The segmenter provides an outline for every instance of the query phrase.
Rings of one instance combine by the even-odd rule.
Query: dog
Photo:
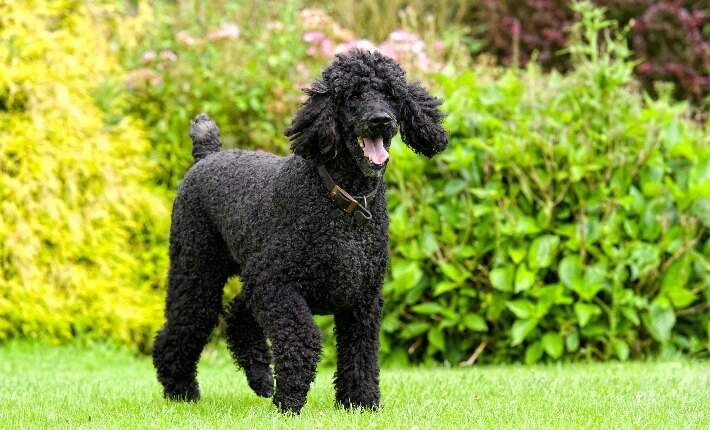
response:
[[[244,369],[249,385],[258,396],[270,397],[281,412],[298,413],[304,405],[321,351],[320,331],[312,319],[314,314],[334,314],[337,349],[337,368],[334,380],[337,404],[346,408],[378,409],[380,401],[379,378],[379,334],[383,303],[383,282],[388,264],[388,219],[383,178],[388,162],[390,144],[398,129],[405,144],[428,158],[447,148],[448,136],[442,125],[441,101],[429,94],[419,83],[407,83],[405,72],[394,60],[377,52],[355,50],[338,56],[305,91],[307,98],[286,132],[293,154],[284,157],[262,152],[222,150],[218,126],[205,114],[198,115],[190,125],[194,162],[181,183],[174,202],[170,238],[170,263],[165,313],[166,321],[154,340],[153,361],[166,398],[189,401],[200,398],[196,374],[196,363],[222,311],[223,288],[229,276],[240,275],[243,288],[225,310],[227,344],[237,364]]]

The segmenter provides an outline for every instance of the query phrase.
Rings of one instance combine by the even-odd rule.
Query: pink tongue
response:
[[[378,137],[372,138],[364,137],[363,139],[364,145],[365,143],[364,150],[365,154],[370,157],[372,161],[376,164],[381,165],[388,159],[389,155],[387,151],[384,146],[382,137]]]

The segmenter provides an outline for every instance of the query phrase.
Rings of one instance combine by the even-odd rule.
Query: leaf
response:
[[[393,280],[396,291],[400,293],[405,292],[418,284],[423,275],[422,271],[414,261],[405,262],[404,260],[399,260],[393,264],[392,273]]]
[[[525,362],[527,365],[531,365],[539,361],[542,356],[543,350],[541,343],[537,341],[528,346],[525,353]]]
[[[570,352],[576,352],[579,347],[579,331],[574,327],[566,337],[565,341],[566,345],[566,349]]]
[[[592,300],[597,294],[601,290],[606,286],[606,268],[601,264],[597,263],[586,268],[584,278],[581,284],[576,285],[575,290],[583,300]]]
[[[467,314],[461,321],[462,325],[470,330],[478,332],[484,332],[488,331],[487,323],[484,318],[477,314]]]
[[[626,361],[629,356],[629,347],[626,342],[620,339],[612,339],[612,347],[617,357],[622,361]]]
[[[444,195],[449,196],[460,193],[465,187],[466,183],[460,179],[451,180],[446,182],[446,184],[443,189]]]
[[[528,265],[532,268],[545,268],[551,265],[556,254],[560,240],[558,236],[552,235],[544,235],[536,238],[531,244],[528,256]]]
[[[664,292],[671,302],[676,309],[681,309],[686,307],[694,301],[696,297],[694,293],[690,290],[680,286],[676,286],[678,287],[668,289]]]
[[[582,279],[583,268],[580,257],[576,255],[570,255],[563,258],[560,263],[558,271],[559,273],[560,279],[565,286],[571,289],[577,289],[579,285],[583,282]]]
[[[677,287],[682,287],[686,285],[691,272],[690,264],[690,260],[686,254],[672,263],[663,274],[661,280],[661,289],[664,290]]]
[[[535,305],[528,300],[520,299],[521,300],[510,301],[506,302],[506,305],[511,312],[513,312],[517,318],[522,319],[526,319],[532,317],[534,313],[535,309]]]
[[[413,312],[424,315],[441,314],[444,309],[438,303],[428,302],[429,303],[424,303],[416,305],[411,308]]]
[[[676,318],[672,308],[669,304],[663,304],[655,301],[649,308],[648,312],[644,315],[643,320],[652,337],[659,342],[663,343],[669,340],[672,328],[675,324]]]
[[[630,306],[624,306],[619,308],[622,314],[625,318],[631,322],[636,326],[640,325],[640,320],[637,312],[636,309]]]
[[[563,340],[562,336],[558,333],[552,332],[548,332],[541,338],[542,346],[545,352],[551,357],[555,359],[559,358],[562,354],[563,350]]]
[[[602,311],[597,305],[578,302],[580,303],[575,303],[574,308],[575,313],[577,316],[580,327],[586,326],[589,321],[595,316],[599,315]]]
[[[527,253],[527,249],[523,246],[519,247],[511,247],[508,249],[508,253],[512,261],[516,264],[520,263],[524,258]]]
[[[425,228],[421,240],[421,248],[423,253],[427,256],[432,256],[437,249],[438,245],[436,240],[436,236],[432,233],[430,229]]]
[[[537,225],[535,219],[529,216],[516,216],[514,222],[514,231],[517,236],[524,235],[535,234],[541,231]]]
[[[513,271],[514,269],[512,265],[507,265],[505,266],[499,267],[492,270],[489,275],[489,278],[493,287],[501,291],[508,292],[512,291],[513,285]]]
[[[431,324],[424,322],[413,322],[415,323],[410,323],[406,325],[402,331],[401,336],[404,339],[409,339],[418,336],[422,334],[428,330]]]
[[[528,335],[536,326],[538,321],[535,319],[520,319],[515,321],[511,329],[511,345],[516,346],[522,343]]]
[[[534,284],[535,280],[535,273],[528,270],[525,264],[520,264],[516,271],[515,282],[515,286],[514,290],[516,293],[527,290]]]
[[[706,228],[710,228],[710,198],[697,198],[693,203],[691,207],[690,212],[699,219],[701,223],[703,223]]]
[[[432,327],[428,332],[427,339],[430,344],[435,348],[440,351],[445,350],[445,340],[444,335],[442,330],[437,327]]]
[[[453,290],[459,287],[461,285],[447,281],[442,281],[438,283],[437,284],[434,289],[434,295],[437,296]]]
[[[457,266],[451,263],[445,262],[439,266],[442,272],[450,279],[460,284],[468,278],[469,274]]]
[[[691,272],[690,259],[687,254],[671,264],[662,276],[661,283],[661,291],[671,302],[676,309],[681,309],[686,307],[692,303],[696,297],[694,293],[686,287]]]

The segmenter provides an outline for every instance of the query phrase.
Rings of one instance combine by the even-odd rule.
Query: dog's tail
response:
[[[221,148],[221,142],[219,129],[214,121],[206,113],[199,113],[191,122],[189,132],[192,142],[192,152],[194,163],[215,152],[219,152]]]

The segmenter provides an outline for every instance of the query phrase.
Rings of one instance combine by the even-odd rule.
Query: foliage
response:
[[[670,81],[674,83],[678,95],[699,102],[704,102],[706,108],[710,108],[710,10],[707,1],[650,2],[635,19],[631,32],[631,45],[640,63],[636,69],[638,75],[649,90],[654,90],[652,83],[656,81]]]
[[[126,64],[133,70],[127,80],[132,95],[127,113],[144,120],[149,130],[153,157],[157,163],[156,181],[172,190],[191,163],[190,141],[187,135],[189,120],[201,111],[209,113],[220,126],[225,147],[258,148],[269,151],[284,152],[288,146],[282,132],[288,124],[301,96],[300,88],[312,74],[306,64],[305,45],[301,39],[301,32],[295,20],[296,13],[291,2],[276,8],[272,2],[241,1],[215,4],[192,0],[178,3],[156,2],[150,13],[149,23],[156,29],[138,41],[136,49],[124,49]]]
[[[702,104],[704,98],[710,94],[710,79],[707,74],[710,69],[710,15],[705,0],[592,0],[596,5],[607,7],[608,16],[620,22],[622,26],[633,23],[628,36],[630,44],[639,63],[636,72],[649,90],[653,90],[653,81],[670,81],[676,84],[677,94]],[[567,43],[567,29],[579,19],[572,9],[573,2],[569,0],[482,0],[469,15],[474,25],[486,25],[483,50],[493,54],[505,64],[524,64],[534,58],[547,68],[566,70],[570,68],[570,56],[565,54]]]
[[[569,6],[570,0],[514,0],[510,1],[482,0],[472,15],[475,22],[485,24],[484,43],[483,51],[495,55],[504,65],[525,65],[533,58],[547,68],[554,67],[565,69],[569,67],[569,58],[560,55],[560,51],[566,46],[567,38],[566,28],[574,22],[574,16]]]
[[[10,337],[46,338],[58,341],[78,336],[108,338],[146,348],[161,319],[162,295],[158,289],[164,281],[166,267],[165,254],[168,214],[164,198],[144,185],[153,164],[146,161],[147,142],[140,123],[128,118],[110,123],[92,96],[97,82],[122,73],[115,56],[106,40],[95,36],[108,30],[100,16],[111,11],[110,5],[84,5],[80,2],[11,1],[0,5],[0,132],[0,342]]]
[[[461,64],[469,57],[463,55],[455,34],[444,40],[426,43],[416,34],[400,30],[390,34],[390,38],[378,47],[368,40],[358,39],[353,32],[339,25],[321,9],[299,9],[300,3],[296,0],[285,2],[258,2],[243,0],[210,5],[194,0],[175,3],[156,2],[154,8],[147,8],[145,2],[138,3],[144,12],[144,25],[156,29],[135,41],[125,32],[115,37],[122,48],[125,65],[132,70],[126,82],[132,93],[126,113],[142,119],[147,124],[153,148],[152,155],[157,164],[155,181],[172,190],[191,163],[190,144],[186,131],[191,118],[202,110],[211,115],[220,126],[225,147],[255,148],[282,153],[288,148],[283,133],[303,96],[301,90],[336,53],[355,47],[383,50],[408,66],[413,72],[440,69],[450,60]]]
[[[570,49],[574,66],[568,75],[543,75],[533,66],[521,74],[511,70],[492,82],[470,71],[439,79],[452,143],[436,164],[420,160],[401,146],[394,146],[390,176],[391,240],[391,274],[386,283],[384,351],[393,360],[472,362],[479,358],[486,362],[556,360],[564,358],[621,359],[675,351],[696,353],[708,347],[710,285],[709,266],[710,174],[710,135],[687,118],[686,107],[666,100],[641,99],[631,79],[633,68],[623,37],[599,39],[609,27],[600,10],[581,5],[582,21],[574,27]]]
[[[383,356],[390,362],[444,361],[450,363],[626,358],[677,351],[696,353],[707,347],[710,312],[708,220],[710,216],[708,128],[687,120],[687,106],[670,101],[663,91],[656,102],[641,96],[631,76],[637,64],[630,61],[630,52],[597,11],[582,10],[583,18],[565,42],[571,68],[569,75],[544,74],[535,66],[501,72],[479,67],[463,71],[451,55],[455,40],[436,58],[433,38],[402,31],[396,33],[416,68],[422,58],[449,64],[434,79],[415,68],[409,74],[426,77],[445,100],[452,147],[433,163],[419,158],[396,143],[388,175],[391,216],[391,271],[386,284],[386,313],[383,325]],[[0,71],[0,337],[45,337],[58,342],[73,337],[107,337],[145,351],[162,317],[169,218],[166,201],[191,161],[187,128],[189,117],[204,109],[219,121],[226,146],[286,151],[282,133],[301,99],[300,88],[314,78],[333,52],[308,51],[315,45],[308,32],[320,32],[335,44],[358,41],[354,32],[339,39],[332,20],[312,27],[296,3],[236,1],[207,5],[196,1],[139,3],[130,11],[111,2],[37,1],[0,4],[0,61],[9,66]],[[323,361],[334,363],[333,348],[328,347]],[[320,326],[332,332],[332,319],[325,318]],[[240,287],[231,282],[227,297]]]
[[[339,23],[358,34],[376,41],[383,41],[394,31],[402,27],[421,34],[429,32],[443,33],[453,25],[460,25],[472,8],[471,2],[463,0],[391,0],[386,2],[371,0],[360,1],[348,0],[339,0],[325,3],[321,0],[312,0],[305,2],[313,7],[325,7],[330,15]]]

